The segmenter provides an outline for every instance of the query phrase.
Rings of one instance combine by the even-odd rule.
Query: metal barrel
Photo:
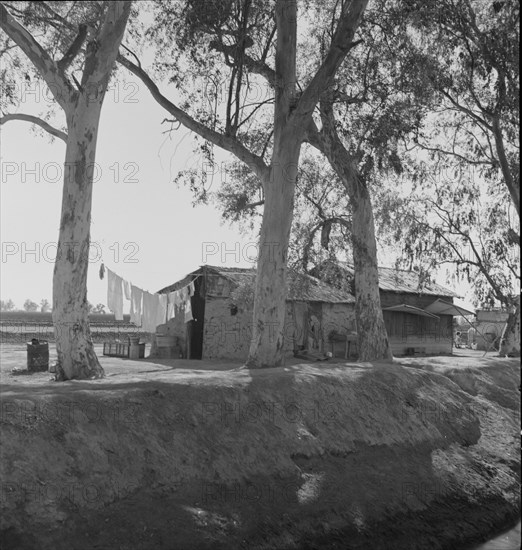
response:
[[[49,366],[49,346],[47,341],[41,341],[37,339],[33,339],[31,342],[27,342],[27,367],[29,371],[35,372],[48,370]]]

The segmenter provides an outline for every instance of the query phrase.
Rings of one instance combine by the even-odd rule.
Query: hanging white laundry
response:
[[[125,280],[123,280],[123,285],[124,295],[126,300],[131,300],[131,283]]]
[[[191,282],[188,288],[189,290],[189,295],[192,296],[193,296],[195,291],[195,287],[194,282]]]
[[[156,294],[158,303],[157,310],[156,325],[166,324],[167,306],[167,294]]]
[[[115,320],[123,320],[123,279],[107,268],[106,267],[108,284],[107,305],[109,310],[113,312],[115,316]]]
[[[185,323],[190,321],[193,320],[192,310],[190,302],[190,298],[188,302],[185,302],[185,310],[184,319]]]
[[[183,302],[182,294],[181,290],[178,290],[173,293],[174,295],[174,304],[179,307],[180,306],[184,303]]]
[[[142,307],[143,291],[139,288],[131,284],[131,298],[130,321],[137,326],[141,326],[142,320]]]
[[[167,309],[167,320],[169,320],[175,317],[176,305],[176,296],[177,296],[176,292],[172,292],[167,295],[168,304]]]
[[[142,323],[142,327],[145,331],[153,333],[156,331],[157,323],[157,312],[159,303],[157,294],[152,294],[144,290],[143,295],[143,304]]]
[[[188,286],[181,290],[183,291],[182,295],[184,304],[184,309],[185,313],[184,318],[185,322],[189,322],[189,321],[193,320],[192,310],[191,305],[191,299],[190,290]]]

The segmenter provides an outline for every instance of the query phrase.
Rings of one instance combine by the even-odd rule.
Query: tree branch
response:
[[[459,259],[461,263],[476,266],[484,276],[490,285],[499,301],[505,302],[506,298],[505,294],[501,291],[500,287],[492,277],[473,241],[467,233],[459,229],[452,220],[450,213],[435,202],[430,199],[426,199],[435,209],[443,212],[447,215],[446,219],[437,212],[442,221],[447,224],[452,231],[442,231],[438,228],[431,227],[430,225],[420,221],[411,213],[407,214],[417,223],[432,231],[445,241],[450,247]],[[475,257],[475,261],[464,257],[456,246],[446,235],[448,233],[464,238],[469,245]]]
[[[58,21],[64,26],[70,30],[74,31],[74,25],[68,21],[49,6],[45,1],[40,1],[37,5],[42,8],[54,19]]]
[[[364,192],[364,185],[354,164],[354,160],[342,142],[335,127],[335,120],[332,106],[333,98],[331,94],[325,93],[321,99],[320,113],[323,127],[320,133],[314,121],[310,120],[307,126],[305,134],[305,140],[318,150],[325,156],[340,179],[348,194],[352,202],[356,201],[359,195]]]
[[[505,150],[503,137],[498,116],[494,116],[493,119],[493,133],[497,152],[499,159],[499,161],[506,185],[507,186],[519,218],[520,216],[520,187],[515,181],[511,172]]]
[[[297,91],[296,80],[297,20],[297,5],[294,1],[277,0],[275,7],[276,28],[275,75],[276,75],[275,88],[274,131],[274,150],[278,150],[278,143],[281,138],[283,129],[287,127],[288,118],[292,108],[295,104]]]
[[[108,7],[95,40],[91,40],[87,45],[86,52],[85,65],[82,77],[81,84],[82,88],[89,84],[97,84],[101,90],[105,91],[110,74],[118,53],[119,46],[125,30],[131,7],[132,2],[128,0],[123,1],[119,0],[108,3]],[[96,90],[92,89],[91,94]]]
[[[275,87],[275,70],[270,67],[264,60],[257,60],[245,53],[243,58],[244,64],[249,70],[264,77],[272,87]],[[236,46],[224,44],[222,41],[214,40],[216,41],[211,41],[210,46],[215,50],[224,54],[226,58],[230,55],[234,55],[236,50]]]
[[[368,0],[352,0],[348,8],[344,8],[330,47],[325,59],[312,79],[304,91],[292,115],[297,120],[309,116],[313,111],[323,92],[329,88],[337,70],[351,49],[356,46],[359,42],[354,42],[355,33],[368,3]]]
[[[443,90],[440,90],[443,95],[450,100],[451,103],[455,106],[457,110],[467,114],[476,121],[479,125],[483,126],[490,131],[492,131],[491,125],[469,108],[463,106],[447,92]]]
[[[416,146],[424,150],[441,154],[455,157],[471,165],[483,165],[496,166],[496,164],[493,160],[481,161],[474,161],[454,151],[445,150],[441,148],[435,147],[430,147],[424,144],[417,140],[414,141]]]
[[[57,102],[65,109],[75,96],[76,93],[58,66],[48,53],[20,23],[14,18],[10,14],[3,4],[0,4],[0,27],[21,49],[33,64],[47,84]]]
[[[88,29],[87,25],[81,24],[79,28],[78,34],[65,54],[61,60],[57,64],[58,69],[64,74],[65,69],[69,66],[76,56],[81,48],[86,38]]]
[[[211,129],[193,118],[187,113],[179,108],[162,94],[155,83],[148,75],[145,71],[120,54],[117,59],[117,61],[143,82],[155,100],[179,122],[184,126],[220,148],[230,152],[252,169],[260,178],[264,177],[268,169],[262,158],[252,153],[234,137],[227,136]]]
[[[64,132],[55,128],[42,119],[38,117],[31,115],[18,113],[16,114],[8,114],[0,117],[0,125],[4,124],[10,121],[17,120],[24,121],[38,125],[50,134],[58,138],[67,143],[67,134]]]

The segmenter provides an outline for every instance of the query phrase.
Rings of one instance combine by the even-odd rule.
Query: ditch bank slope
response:
[[[301,365],[275,370],[190,371],[176,370],[147,376],[35,386],[9,385],[2,395],[1,508],[2,549],[214,549],[298,549],[302,548],[425,549],[459,548],[472,539],[479,540],[513,520],[519,512],[520,471],[519,366],[515,361],[499,360],[459,369],[422,364],[357,364],[320,366]]]

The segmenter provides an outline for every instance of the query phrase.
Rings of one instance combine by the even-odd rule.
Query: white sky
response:
[[[88,280],[88,299],[92,304],[106,303],[106,279],[100,280],[98,274],[100,262],[137,286],[153,292],[177,280],[204,263],[251,268],[254,235],[242,236],[236,228],[222,224],[219,212],[212,206],[192,206],[192,194],[188,189],[177,187],[173,180],[179,170],[199,165],[192,152],[192,135],[182,127],[170,136],[162,133],[167,125],[160,126],[167,113],[153,101],[141,82],[127,75],[107,94],[102,112],[97,151],[98,174],[94,189],[91,236],[92,243]],[[30,131],[31,125],[25,122],[13,121],[2,126],[0,131],[1,147],[1,221],[0,232],[2,247],[0,293],[3,300],[12,299],[19,309],[27,298],[39,303],[44,297],[52,303],[52,278],[60,215],[65,144],[58,139],[51,143],[48,134],[38,135]],[[18,111],[37,115],[46,111],[43,93],[35,96],[26,94]],[[216,148],[220,167],[228,158]],[[223,174],[216,173],[213,184],[218,186]],[[456,290],[464,295],[468,289],[460,287]],[[62,118],[58,111],[55,126]],[[391,265],[381,257],[381,265]]]
[[[100,281],[98,274],[102,256],[106,266],[145,290],[154,291],[174,282],[203,263],[250,266],[253,237],[242,237],[237,230],[221,223],[219,211],[210,206],[192,207],[192,193],[172,182],[178,170],[198,164],[192,152],[192,136],[183,127],[170,137],[162,134],[168,125],[160,126],[167,113],[153,101],[142,84],[134,78],[129,78],[125,89],[125,82],[119,82],[119,93],[109,91],[103,107],[97,150],[98,180],[94,185],[91,237],[92,242],[88,281],[88,298],[91,303],[106,303],[106,279]],[[28,297],[39,304],[42,298],[52,299],[52,278],[60,216],[62,188],[61,172],[64,160],[65,145],[60,139],[51,144],[47,134],[40,136],[30,131],[31,125],[25,122],[13,121],[1,126],[1,229],[2,253],[0,294],[3,300],[12,299],[19,308]],[[28,94],[17,112],[37,114],[44,109]],[[221,179],[218,173],[215,177],[216,184]]]

